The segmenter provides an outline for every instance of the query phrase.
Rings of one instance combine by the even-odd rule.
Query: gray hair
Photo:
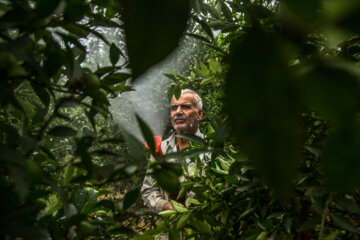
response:
[[[195,104],[197,111],[202,110],[202,108],[203,106],[201,97],[194,91],[190,89],[184,89],[181,91],[181,95],[185,94],[186,93],[190,93],[194,95],[196,103],[195,101]]]

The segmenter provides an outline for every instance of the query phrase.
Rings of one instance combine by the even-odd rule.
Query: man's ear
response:
[[[198,120],[199,122],[202,118],[203,114],[203,110],[202,109],[198,111]]]

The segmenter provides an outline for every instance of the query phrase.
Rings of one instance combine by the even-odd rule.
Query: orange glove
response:
[[[164,155],[161,148],[161,144],[162,140],[161,137],[157,136],[152,137],[154,138],[155,148],[155,157],[154,155],[155,159],[156,159],[161,156]],[[146,148],[150,149],[150,148],[146,142],[145,143]]]

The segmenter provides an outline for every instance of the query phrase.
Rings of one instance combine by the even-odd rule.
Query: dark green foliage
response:
[[[149,239],[162,232],[168,232],[173,239],[178,239],[183,228],[189,239],[359,239],[360,193],[359,65],[360,54],[359,23],[359,3],[355,1],[325,0],[285,1],[201,1],[98,1],[90,0],[16,1],[0,2],[0,213],[0,239],[86,239]],[[172,201],[174,209],[158,214],[164,220],[155,227],[152,214],[138,210],[139,189],[145,170],[143,159],[144,146],[138,140],[108,123],[110,98],[133,88],[125,83],[131,78],[135,79],[170,54],[184,34],[186,38],[195,38],[207,47],[205,54],[183,73],[170,72],[165,75],[172,81],[167,95],[179,97],[182,88],[193,88],[203,97],[205,115],[200,125],[206,140],[189,135],[179,136],[191,141],[190,148],[163,156],[149,166],[158,185],[169,192],[178,194],[178,202]],[[110,65],[89,69],[84,64],[89,50],[81,42],[91,34],[109,47]],[[109,40],[98,30],[98,26],[113,28],[124,28],[127,52]],[[144,138],[154,154],[153,136],[146,123],[138,118]],[[186,172],[185,158],[194,164],[194,171]],[[176,158],[179,163],[169,163],[164,160]],[[179,183],[179,175],[184,175],[186,182]],[[125,70],[128,62],[132,72]],[[143,235],[137,235],[147,229]]]
[[[91,2],[77,1],[2,1],[1,6],[0,29],[0,72],[1,76],[0,111],[1,210],[2,216],[0,234],[2,238],[47,239],[77,238],[81,240],[85,236],[113,236],[112,232],[106,229],[118,224],[122,214],[114,197],[108,196],[109,182],[134,175],[137,167],[129,162],[124,155],[127,151],[118,132],[105,121],[109,116],[109,96],[132,89],[124,87],[119,88],[131,75],[119,72],[123,67],[116,65],[118,59],[126,57],[112,44],[111,53],[112,67],[100,68],[96,72],[81,66],[87,53],[80,39],[92,34],[109,43],[90,23],[101,22],[102,26],[119,27],[117,20],[121,9],[118,3],[109,2],[101,5]],[[134,195],[125,201],[128,209],[138,196]],[[110,9],[114,13],[105,17],[104,12],[110,13]],[[127,228],[125,224],[121,224],[124,233]],[[100,7],[101,11],[93,10]]]
[[[186,205],[187,211],[169,216],[167,227],[168,231],[178,225],[185,228],[188,234],[198,239],[357,239],[359,228],[357,208],[359,201],[359,171],[358,160],[359,69],[353,63],[358,61],[358,31],[350,37],[326,30],[333,27],[339,28],[343,19],[357,14],[358,4],[354,2],[331,1],[285,1],[271,3],[264,1],[226,1],[234,12],[233,19],[238,26],[229,31],[225,26],[230,20],[223,8],[218,8],[216,3],[196,1],[194,8],[196,13],[195,20],[203,31],[187,34],[202,41],[215,51],[195,65],[189,75],[168,73],[168,77],[174,82],[173,87],[189,87],[197,90],[203,98],[205,115],[202,125],[208,135],[207,144],[213,154],[204,167],[206,176],[196,177],[188,176],[179,193],[192,190],[199,205]],[[214,136],[227,136],[215,116],[223,116],[224,112],[214,107],[225,98],[225,114],[229,114],[230,124],[230,136],[215,140]],[[210,226],[210,232],[196,224],[198,219]],[[329,39],[335,36],[344,38],[333,46]],[[348,21],[347,29],[356,30],[355,21]],[[214,39],[211,30],[221,30],[222,34]],[[219,73],[215,70],[214,62],[221,62]],[[225,97],[222,90],[225,84]]]

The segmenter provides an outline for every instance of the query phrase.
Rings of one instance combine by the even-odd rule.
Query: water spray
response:
[[[167,58],[163,61],[149,69],[147,72],[140,76],[132,87],[135,91],[121,93],[120,95],[110,101],[111,105],[110,110],[113,114],[114,120],[124,132],[128,133],[135,137],[141,144],[146,142],[140,130],[140,128],[135,116],[137,115],[142,118],[155,136],[154,139],[156,153],[163,154],[161,151],[161,138],[164,134],[169,122],[169,111],[170,105],[168,99],[167,90],[172,82],[163,74],[168,73],[170,66],[176,72],[186,74],[188,67],[193,61],[193,57],[199,54],[199,41],[192,38],[184,38],[181,42],[180,46]],[[127,85],[132,84],[129,81]]]

